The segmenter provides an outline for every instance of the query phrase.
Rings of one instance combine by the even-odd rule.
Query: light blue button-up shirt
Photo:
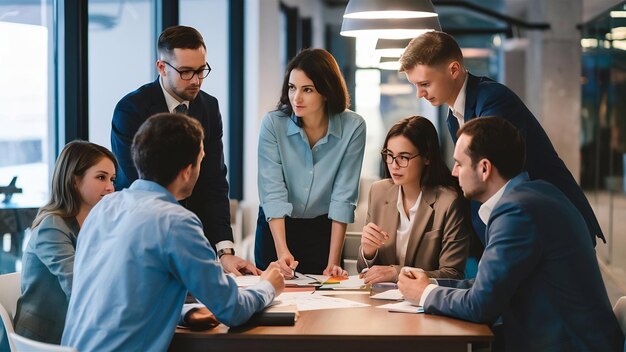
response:
[[[330,116],[327,134],[311,148],[305,131],[294,122],[290,117],[279,111],[268,112],[263,120],[260,133],[258,152],[258,181],[260,202],[267,219],[289,216],[295,218],[313,218],[327,213],[329,218],[338,222],[349,223],[353,222],[365,144],[366,130],[365,122],[361,116],[349,110]]]
[[[92,210],[83,225],[78,240],[75,259],[73,287],[61,344],[75,347],[80,351],[166,351],[173,336],[187,290],[210,309],[222,323],[232,326],[244,323],[253,313],[262,309],[273,300],[275,293],[273,286],[265,280],[249,289],[239,290],[234,280],[224,274],[221,267],[216,261],[215,254],[203,233],[201,222],[197,216],[177,203],[172,194],[156,183],[140,179],[135,181],[129,188],[106,196]]]

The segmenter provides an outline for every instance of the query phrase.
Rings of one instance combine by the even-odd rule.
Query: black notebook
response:
[[[271,306],[260,312],[255,313],[245,325],[270,326],[294,326],[298,316],[297,307],[294,305],[288,305],[286,306]]]

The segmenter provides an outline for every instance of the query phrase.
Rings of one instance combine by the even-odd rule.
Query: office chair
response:
[[[73,348],[73,347],[57,345],[39,342],[19,335],[14,332],[10,333],[10,338],[13,342],[15,347],[16,347],[15,352],[31,352],[35,351],[40,352],[77,352],[77,349]]]
[[[21,293],[20,284],[21,280],[20,273],[12,273],[10,274],[0,275],[0,317],[3,323],[10,347],[12,352],[16,351],[15,347],[9,334],[14,332],[13,321],[16,309],[17,301]],[[0,334],[0,342],[3,337]]]

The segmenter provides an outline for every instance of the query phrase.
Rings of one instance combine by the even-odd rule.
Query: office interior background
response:
[[[157,78],[155,40],[161,30],[176,23],[195,27],[203,34],[207,48],[207,59],[213,69],[201,88],[219,99],[224,126],[225,161],[228,167],[232,199],[239,201],[233,215],[238,252],[245,253],[249,250],[258,208],[257,179],[257,147],[259,126],[264,113],[276,108],[286,64],[302,47],[324,47],[335,56],[346,79],[352,99],[352,108],[366,119],[368,129],[357,222],[348,229],[357,233],[363,225],[368,183],[382,175],[379,153],[386,130],[397,120],[412,115],[422,115],[434,122],[439,131],[444,155],[450,157],[453,148],[445,126],[446,107],[436,108],[415,98],[415,90],[397,70],[380,64],[373,39],[343,37],[339,34],[346,0],[0,0],[0,186],[6,185],[15,177],[23,193],[0,205],[0,273],[19,271],[22,242],[28,236],[28,224],[37,208],[47,200],[52,168],[62,146],[73,139],[86,139],[110,148],[111,117],[115,104],[123,95]],[[489,76],[512,87],[540,121],[564,161],[585,190],[608,241],[596,247],[612,302],[626,293],[626,73],[626,2],[607,0],[433,0],[443,30],[455,36],[463,48],[467,66],[473,74]]]

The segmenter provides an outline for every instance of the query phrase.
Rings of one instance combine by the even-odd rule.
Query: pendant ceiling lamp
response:
[[[415,18],[432,17],[437,16],[433,5],[430,0],[350,0],[347,6],[344,14],[344,18],[374,19],[389,18],[397,19],[404,18]]]
[[[381,69],[386,70],[391,70],[398,71],[400,68],[399,58],[395,57],[381,57],[378,67]]]
[[[426,32],[436,30],[441,32],[441,27],[437,16],[432,17],[412,18],[390,19],[371,19],[349,18],[344,17],[340,34],[343,36],[355,37],[362,36],[370,36],[378,38],[391,39],[404,39],[416,37]]]
[[[382,57],[395,57],[399,58],[402,54],[408,45],[411,39],[378,39],[375,48],[375,52]]]

